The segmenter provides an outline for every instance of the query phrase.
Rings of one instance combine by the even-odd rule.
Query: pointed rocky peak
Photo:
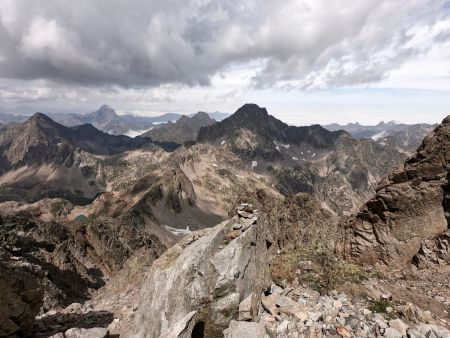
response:
[[[269,115],[266,109],[267,108],[260,107],[256,104],[247,103],[237,110],[233,116],[233,117],[237,118],[255,118],[268,117]]]
[[[52,120],[51,118],[44,114],[39,112],[37,112],[25,122],[25,126],[41,129],[58,129],[65,128],[65,127]]]
[[[43,113],[37,112],[28,119],[27,122],[34,123],[46,123],[55,122]]]
[[[190,120],[191,118],[186,115],[182,115],[178,120],[174,122],[170,121],[167,123],[177,123],[186,122]]]
[[[200,120],[212,120],[210,116],[205,112],[199,111],[201,112],[199,112],[192,116],[192,118]]]
[[[200,129],[198,137],[198,142],[221,142],[226,139],[234,142],[240,135],[247,139],[251,138],[254,145],[257,138],[261,149],[266,149],[270,145],[275,150],[274,141],[281,142],[285,144],[296,144],[307,143],[312,146],[319,148],[324,148],[333,146],[335,141],[342,135],[342,132],[331,132],[318,125],[309,126],[303,127],[289,126],[268,113],[266,109],[254,104],[245,104],[232,115],[222,121],[207,127]]]

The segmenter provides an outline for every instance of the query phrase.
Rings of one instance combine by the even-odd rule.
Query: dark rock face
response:
[[[8,217],[1,220],[0,229],[0,249],[12,256],[22,264],[35,266],[35,275],[40,277],[44,294],[43,311],[60,306],[66,306],[74,302],[80,302],[90,298],[92,290],[97,289],[105,284],[105,280],[121,269],[125,261],[137,250],[141,248],[149,249],[147,254],[156,258],[166,249],[155,236],[146,233],[141,229],[123,223],[103,220],[60,223],[35,221]]]
[[[187,142],[196,140],[200,128],[214,124],[214,120],[210,118],[208,114],[203,112],[200,112],[191,117],[183,116],[174,123],[170,122],[168,124],[157,127],[140,136],[146,137],[150,137],[152,140],[162,142],[173,142],[179,144],[183,144]]]
[[[40,283],[41,276],[36,276],[36,268],[31,264],[24,265],[16,260],[13,260],[10,254],[0,248],[0,337],[26,337],[31,335],[35,318],[38,313],[43,302],[43,290]]]
[[[450,133],[450,117],[447,117],[433,133],[426,137],[414,156],[407,160],[403,168],[397,171],[381,182],[375,197],[366,203],[357,216],[349,224],[346,248],[348,254],[359,261],[372,263],[381,261],[393,268],[400,268],[411,262],[412,258],[418,253],[423,241],[439,236],[449,227],[449,211]]]

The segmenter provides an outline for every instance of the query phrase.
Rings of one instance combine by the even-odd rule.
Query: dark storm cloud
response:
[[[376,0],[354,1],[330,0],[325,1],[267,0],[236,1],[232,0],[161,1],[82,0],[0,0],[0,77],[4,79],[26,80],[44,79],[68,85],[72,84],[98,87],[117,86],[128,88],[152,87],[173,83],[192,85],[209,83],[211,76],[234,65],[258,61],[261,67],[252,84],[258,87],[288,84],[302,88],[349,85],[379,81],[412,56],[422,53],[431,47],[434,38],[442,38],[448,31],[433,31],[434,24],[447,18],[449,2],[437,0]],[[418,31],[422,40],[415,41]]]

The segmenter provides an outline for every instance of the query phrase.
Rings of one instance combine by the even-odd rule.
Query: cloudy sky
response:
[[[70,111],[89,112],[106,103],[119,111],[151,115],[167,112],[193,113],[199,110],[233,112],[244,103],[253,102],[266,107],[270,113],[292,124],[360,121],[370,123],[386,120],[437,122],[450,113],[450,0],[163,0],[70,0],[0,0],[0,112]]]

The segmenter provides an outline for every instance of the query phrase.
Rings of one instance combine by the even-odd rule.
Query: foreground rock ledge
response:
[[[221,337],[232,319],[237,319],[240,302],[252,294],[255,308],[250,310],[250,316],[255,316],[257,312],[256,306],[259,302],[262,291],[270,285],[268,245],[269,247],[267,224],[264,218],[246,206],[240,206],[239,215],[212,228],[192,233],[154,262],[141,292],[141,302],[138,307],[132,329],[129,336],[138,337],[191,337],[193,332],[199,332],[206,337]]]

